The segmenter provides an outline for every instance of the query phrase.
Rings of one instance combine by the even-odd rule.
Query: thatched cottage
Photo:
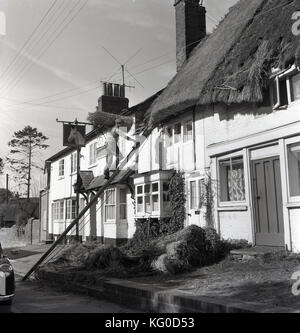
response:
[[[300,252],[300,73],[297,64],[300,38],[292,33],[293,15],[300,7],[300,0],[240,0],[229,12],[212,34],[203,38],[192,51],[186,46],[185,60],[179,59],[178,72],[147,112],[150,135],[148,147],[140,159],[139,172],[143,174],[137,184],[141,184],[156,170],[180,169],[185,172],[187,184],[187,224],[197,224],[203,226],[211,222],[224,238],[245,239],[255,245],[283,247]],[[195,17],[190,14],[199,11],[198,19],[203,19],[205,10],[199,5],[199,1],[183,0],[175,2],[177,30],[177,47],[181,48],[184,43],[193,40],[187,33],[194,33],[189,24]],[[151,165],[146,155],[156,155],[152,142],[163,136],[165,144],[161,164]],[[215,194],[213,202],[203,204],[203,190],[207,177],[211,180],[211,192]],[[206,208],[213,209],[213,217],[209,222],[205,217]],[[198,24],[204,29],[206,24]],[[182,28],[186,33],[180,34]]]

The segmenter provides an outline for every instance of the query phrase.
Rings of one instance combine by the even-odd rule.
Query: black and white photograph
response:
[[[149,328],[200,328],[200,319],[209,314],[275,314],[300,313],[300,0],[0,0],[0,316],[18,314],[93,314],[102,329],[118,328],[133,331]]]

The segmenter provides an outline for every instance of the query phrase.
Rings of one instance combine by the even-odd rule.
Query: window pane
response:
[[[169,190],[169,183],[163,183],[163,190],[164,192],[168,192]]]
[[[70,200],[67,200],[66,203],[66,219],[69,220],[71,218],[70,213]]]
[[[64,202],[62,201],[61,200],[60,204],[59,208],[60,206],[59,215],[59,219],[62,220],[64,219]]]
[[[288,105],[288,100],[287,89],[287,85],[286,78],[280,80],[279,84],[280,94],[280,104],[281,106],[285,106]]]
[[[64,160],[61,160],[59,163],[59,176],[64,176]]]
[[[76,207],[77,205],[76,200],[72,200],[71,213],[71,219],[75,219],[76,217]]]
[[[175,139],[175,143],[177,143],[181,141],[181,124],[176,124],[174,127],[174,133]]]
[[[145,193],[149,194],[151,190],[151,186],[152,185],[148,184],[146,185],[145,186]]]
[[[126,198],[127,194],[127,193],[126,189],[120,189],[120,203],[122,203],[126,204],[127,202]]]
[[[196,187],[196,181],[192,181],[191,183],[190,181],[190,209],[194,209],[198,208],[196,206],[197,201],[196,197],[197,195],[196,190],[197,192]]]
[[[115,203],[115,189],[110,189],[112,190],[107,190],[106,193],[106,204],[110,205],[114,205]]]
[[[221,196],[221,201],[245,201],[245,191],[244,170],[243,161],[242,157],[239,158],[231,159],[220,162],[220,174]]]
[[[165,134],[165,141],[166,147],[168,147],[172,146],[173,142],[173,131],[172,127],[168,127]]]
[[[137,193],[139,194],[143,194],[143,186],[138,186],[137,189]]]
[[[138,212],[142,212],[144,211],[143,208],[143,197],[138,197],[137,200],[137,210]]]
[[[115,206],[106,206],[105,209],[105,213],[106,221],[111,220],[115,220]]]
[[[288,164],[289,174],[290,194],[292,196],[300,196],[300,144],[296,144],[288,146]]]
[[[170,202],[170,195],[167,193],[163,193],[163,201],[166,202]]]
[[[152,192],[158,192],[159,187],[158,183],[154,183],[152,186]]]
[[[77,171],[77,153],[73,153],[71,156],[71,173],[73,173]]]
[[[294,76],[293,76],[291,81],[292,83],[292,97],[293,101],[298,100],[300,99],[300,73]]]
[[[145,195],[145,212],[147,213],[151,213],[151,198],[148,194],[146,197]]]
[[[152,204],[153,208],[152,210],[156,212],[160,211],[159,210],[159,196],[157,195],[153,195],[152,198]]]
[[[189,141],[193,139],[193,126],[192,122],[189,122],[185,124],[184,129],[184,142],[185,142]]]
[[[125,204],[121,204],[120,207],[120,219],[122,220],[126,220],[127,218],[127,206]]]

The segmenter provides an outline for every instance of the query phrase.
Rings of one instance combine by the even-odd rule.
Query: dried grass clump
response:
[[[193,225],[178,232],[152,240],[144,248],[139,251],[132,251],[126,245],[120,248],[112,246],[104,246],[97,243],[78,244],[70,246],[67,250],[64,251],[58,260],[50,266],[72,274],[72,280],[83,279],[95,280],[92,276],[97,276],[98,280],[106,276],[122,278],[125,277],[133,277],[139,275],[146,275],[155,273],[174,274],[184,273],[193,269],[213,264],[218,262],[223,259],[229,252],[231,248],[230,244],[222,240],[215,230],[211,228],[203,229],[197,226]]]
[[[62,252],[56,260],[51,263],[52,266],[56,267],[65,266],[77,268],[80,268],[85,266],[88,259],[91,256],[96,252],[99,251],[99,248],[103,248],[103,246],[96,242],[89,242],[81,244],[75,243],[70,245],[64,250]]]

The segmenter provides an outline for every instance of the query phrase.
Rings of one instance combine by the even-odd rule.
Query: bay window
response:
[[[158,218],[167,217],[171,216],[171,203],[169,189],[170,178],[171,178],[174,172],[173,170],[167,170],[163,171],[156,171],[146,174],[137,176],[134,181],[135,187],[135,197],[136,207],[135,212],[136,218],[149,218],[149,216],[153,218]]]
[[[219,161],[219,166],[220,188],[220,198],[221,202],[238,202],[245,201],[245,180],[244,169],[243,156],[231,158]]]

